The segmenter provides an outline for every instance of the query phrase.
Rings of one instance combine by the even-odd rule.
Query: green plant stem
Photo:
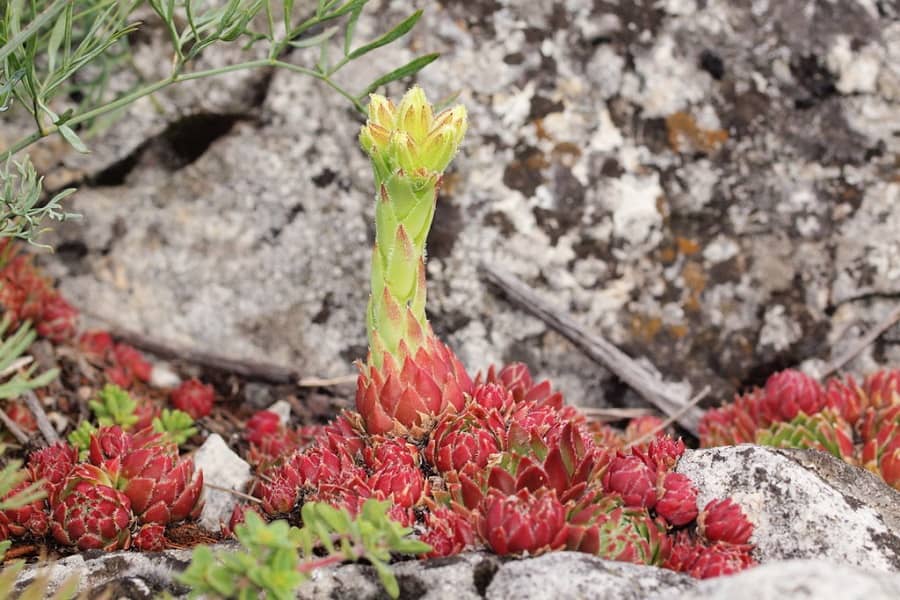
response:
[[[1,48],[0,49],[0,61],[4,60],[8,55],[30,38],[39,30],[46,25],[63,9],[69,4],[73,4],[75,0],[56,0],[53,4],[46,9]]]
[[[63,123],[71,127],[122,108],[144,97],[154,93],[170,85],[192,80],[200,79],[237,71],[265,67],[281,68],[306,75],[322,81],[351,102],[358,112],[365,115],[365,109],[360,100],[339,86],[327,74],[275,59],[267,58],[189,73],[180,73],[141,88],[106,104],[80,114],[74,115],[67,119],[44,128],[18,140],[0,154],[0,162],[4,160],[43,138],[57,132]]]

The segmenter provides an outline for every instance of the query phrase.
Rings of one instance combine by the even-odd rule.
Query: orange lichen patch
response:
[[[535,128],[535,132],[538,139],[552,140],[552,138],[549,134],[544,127],[542,118],[538,118],[533,121]]]
[[[444,174],[441,179],[441,194],[444,196],[449,196],[453,195],[456,187],[462,179],[461,175],[456,171],[452,171]]]
[[[661,317],[638,314],[632,314],[630,321],[630,327],[633,338],[646,342],[652,342],[662,329],[662,322]]]
[[[677,258],[678,254],[676,246],[672,245],[668,245],[661,247],[658,251],[657,256],[660,262],[666,265],[672,264]]]
[[[680,253],[686,256],[690,256],[697,253],[700,249],[700,247],[698,243],[688,238],[677,236],[676,239],[676,243]]]
[[[707,277],[699,263],[692,261],[687,261],[684,266],[681,273],[687,294],[687,297],[684,302],[684,309],[695,312],[700,310],[700,296],[705,288],[707,280]]]
[[[572,167],[581,155],[581,149],[575,144],[568,142],[559,142],[551,151],[551,157],[553,161],[569,167]]]
[[[669,145],[675,152],[701,152],[709,154],[717,151],[728,139],[728,131],[721,129],[703,129],[698,126],[694,117],[686,112],[680,111],[666,117]]]
[[[687,325],[679,324],[677,325],[672,325],[668,326],[668,330],[671,336],[676,339],[682,339],[686,337],[688,333],[688,329]]]

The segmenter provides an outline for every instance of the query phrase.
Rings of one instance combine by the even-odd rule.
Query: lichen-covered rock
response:
[[[686,575],[652,567],[606,561],[589,555],[569,552],[554,552],[531,559],[505,562],[494,576],[484,595],[488,600],[574,600],[584,598],[600,600],[641,600],[655,595],[670,598],[679,592],[693,587],[696,582]]]
[[[690,591],[679,596],[660,596],[658,600],[758,600],[763,599],[820,600],[826,598],[839,597],[843,600],[893,600],[900,597],[900,574],[888,575],[824,560],[793,560],[769,563],[731,576],[702,581]]]
[[[443,559],[438,559],[425,562],[409,561],[394,565],[393,569],[398,581],[401,597],[425,600],[475,600],[484,597],[484,591],[499,566],[499,558],[479,553],[470,553]],[[373,569],[362,565],[348,565],[335,569],[328,569],[315,573],[310,581],[304,583],[298,591],[298,598],[304,600],[323,600],[327,598],[352,598],[362,600],[380,600],[386,597],[384,591]]]
[[[371,80],[374,60],[400,65],[421,50],[442,52],[441,60],[423,71],[418,80],[434,98],[458,92],[471,113],[471,132],[455,167],[445,180],[429,244],[430,318],[471,369],[519,358],[553,379],[574,404],[596,403],[617,384],[543,324],[512,309],[480,281],[475,270],[479,258],[499,263],[634,355],[644,355],[670,379],[711,385],[724,398],[740,384],[760,383],[772,370],[842,350],[883,315],[900,287],[896,230],[900,212],[895,158],[900,147],[900,27],[893,3],[785,1],[764,3],[574,0],[558,2],[523,0],[446,1],[430,3],[412,35],[342,73],[342,82],[355,89]],[[125,148],[125,161],[89,167],[74,207],[88,218],[61,228],[54,264],[66,294],[80,305],[162,338],[243,358],[263,356],[318,376],[343,375],[365,352],[364,324],[372,202],[370,169],[354,141],[358,125],[342,100],[322,85],[293,73],[277,72],[271,77],[224,82],[222,88],[184,87],[188,104],[242,90],[257,100],[198,109],[207,122],[178,121],[167,134],[148,101],[91,144],[100,152],[108,145]],[[371,37],[412,12],[409,0],[385,0],[359,22],[358,36]],[[900,347],[888,337],[865,351],[852,366],[858,370],[900,360]],[[164,65],[160,31],[135,48],[142,61]],[[135,131],[154,143],[120,142]]]
[[[755,527],[751,541],[755,546],[754,554],[759,562],[801,558],[821,558],[847,565],[878,571],[900,572],[900,494],[867,471],[850,466],[827,454],[810,451],[783,450],[747,445],[686,451],[676,470],[690,477],[699,490],[698,505],[702,506],[714,498],[730,497],[741,506]]]

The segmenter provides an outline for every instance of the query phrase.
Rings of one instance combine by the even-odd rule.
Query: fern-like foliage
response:
[[[431,550],[429,545],[408,536],[412,531],[387,517],[389,502],[368,499],[357,517],[352,517],[346,510],[333,507],[325,503],[313,502],[305,504],[301,510],[303,528],[290,527],[286,521],[265,522],[255,512],[247,511],[245,523],[236,527],[235,532],[242,548],[236,552],[221,551],[215,553],[204,545],[195,549],[190,566],[180,577],[180,582],[191,587],[191,598],[201,597],[246,600],[262,598],[277,600],[293,599],[297,587],[317,568],[363,559],[373,565],[387,593],[394,599],[399,595],[399,585],[389,565],[392,554],[419,554]]]

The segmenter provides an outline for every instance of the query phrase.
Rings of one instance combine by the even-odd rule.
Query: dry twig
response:
[[[35,417],[39,429],[48,445],[52,445],[60,441],[60,437],[50,422],[48,417],[41,403],[33,391],[27,390],[23,396],[26,405]]]
[[[211,489],[228,493],[242,499],[256,503],[261,503],[260,499],[245,493],[239,491],[209,483],[204,482],[203,486]]]
[[[605,408],[576,406],[577,409],[588,417],[600,421],[613,421],[636,418],[649,415],[654,414],[653,410],[642,408],[619,408],[603,407]]]
[[[308,377],[301,378],[297,383],[299,387],[326,387],[350,384],[356,384],[359,375],[353,374],[349,374],[347,375],[339,376],[330,378]]]
[[[29,440],[28,435],[24,433],[14,421],[6,414],[4,410],[0,409],[0,419],[13,436],[15,437],[20,444],[25,445]]]
[[[710,393],[711,389],[708,385],[686,403],[684,407],[675,414],[671,416],[656,427],[650,431],[629,443],[625,447],[626,449],[636,446],[654,438],[659,432],[664,430],[677,421],[679,417],[694,407],[706,397]]]
[[[891,312],[871,330],[857,340],[848,351],[826,364],[825,368],[823,372],[823,377],[827,377],[847,364],[860,353],[900,320],[900,305]]]
[[[512,303],[534,315],[571,342],[593,360],[608,368],[646,400],[677,421],[686,429],[696,435],[702,411],[691,405],[685,406],[684,400],[673,395],[656,376],[650,373],[612,344],[600,336],[588,332],[571,316],[556,309],[532,291],[530,287],[512,275],[483,262],[478,266],[486,279],[501,289]]]
[[[237,359],[171,343],[137,332],[117,326],[104,317],[88,313],[108,324],[112,336],[137,348],[166,359],[180,359],[190,363],[216,370],[234,374],[252,380],[275,384],[283,384],[296,382],[300,375],[295,369],[268,362]]]

